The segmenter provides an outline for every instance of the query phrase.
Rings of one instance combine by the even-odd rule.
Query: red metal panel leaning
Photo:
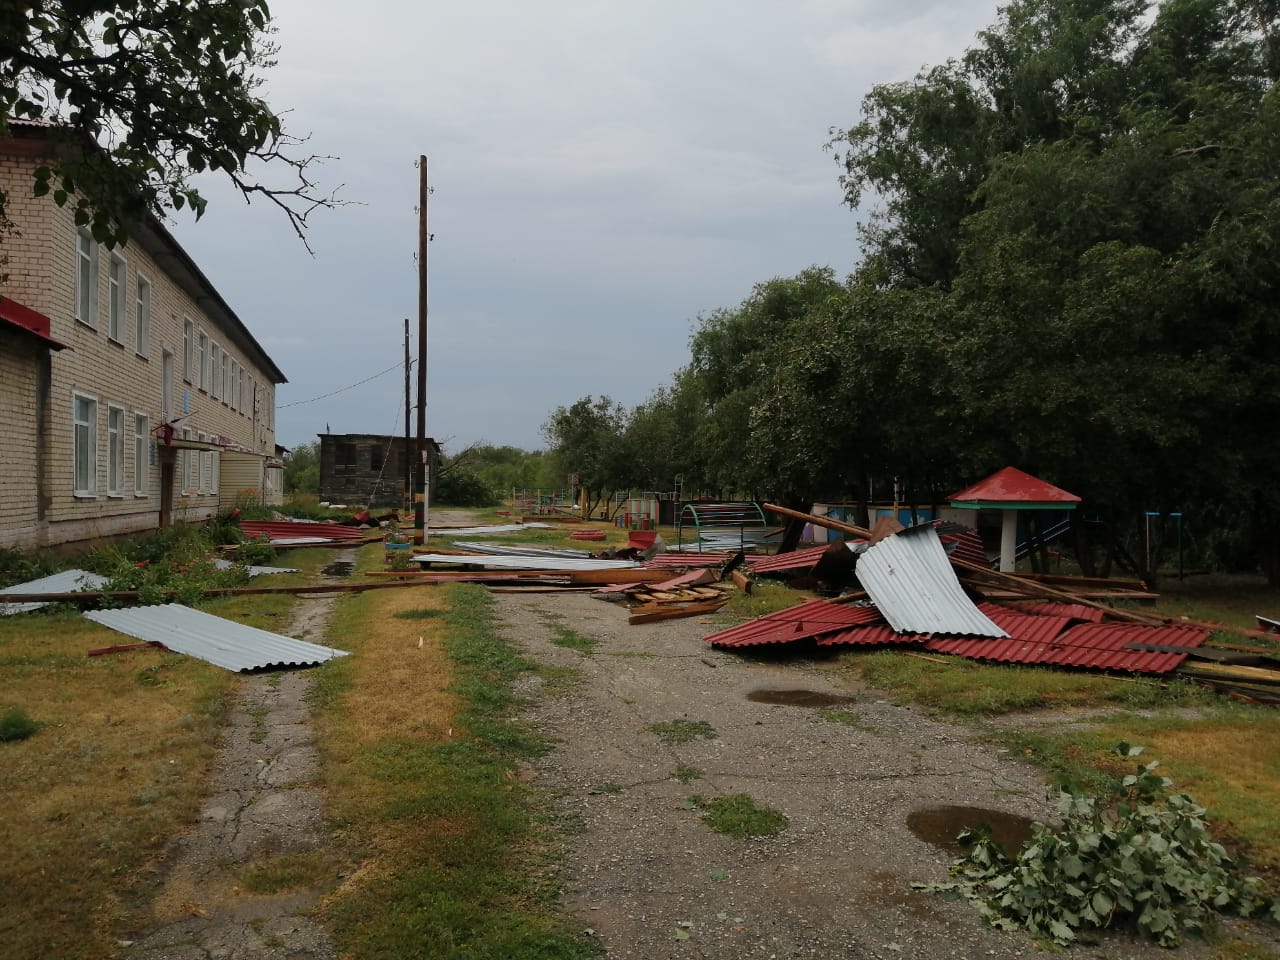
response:
[[[837,646],[870,645],[914,645],[926,643],[930,638],[930,634],[899,633],[886,623],[857,626],[834,633],[821,636],[815,641],[819,647]]]
[[[934,638],[925,647],[932,652],[953,653],[973,658],[1010,663],[1067,666],[1158,674],[1168,673],[1182,664],[1189,654],[1178,652],[1154,652],[1126,649],[1127,644],[1134,643],[1191,648],[1199,647],[1208,637],[1208,630],[1184,626],[1154,626],[1108,623],[1087,623],[1073,627],[1049,641],[1004,640],[970,641]]]

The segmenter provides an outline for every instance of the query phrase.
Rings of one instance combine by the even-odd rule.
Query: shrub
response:
[[[1004,930],[1023,929],[1063,947],[1079,940],[1096,939],[1102,929],[1118,923],[1129,923],[1164,947],[1177,946],[1187,932],[1204,930],[1219,910],[1245,916],[1264,911],[1280,920],[1280,908],[1262,895],[1257,877],[1240,877],[1225,849],[1211,838],[1203,810],[1187,794],[1170,792],[1172,781],[1155,773],[1158,763],[1147,763],[1114,785],[1112,796],[1103,801],[1074,789],[1060,789],[1054,798],[1064,823],[1057,830],[1035,823],[1031,837],[1012,858],[983,829],[964,830],[958,839],[968,851],[951,866],[956,882],[912,885],[918,889],[949,894],[969,900],[989,923]],[[1121,742],[1115,749],[1121,756],[1136,757],[1142,750]]]
[[[20,740],[28,738],[38,731],[40,725],[19,708],[11,707],[0,716],[0,742],[7,742]]]

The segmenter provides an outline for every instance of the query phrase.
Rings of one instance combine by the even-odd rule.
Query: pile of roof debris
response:
[[[767,504],[767,510],[844,533],[850,540],[774,556],[746,556],[741,553],[658,553],[640,562],[594,557],[585,551],[503,546],[479,542],[455,542],[456,551],[414,555],[423,570],[377,573],[429,582],[472,581],[502,592],[589,590],[602,599],[628,601],[632,625],[719,610],[733,589],[750,590],[753,577],[785,577],[792,586],[846,591],[834,599],[815,599],[707,636],[713,647],[738,650],[791,643],[799,650],[847,647],[897,647],[993,662],[1189,677],[1242,699],[1280,704],[1280,649],[1206,642],[1222,626],[1162,617],[1134,609],[1106,606],[1098,601],[1149,601],[1157,598],[1139,582],[1015,575],[991,570],[974,531],[940,523],[904,529],[891,518],[873,531]],[[1259,637],[1260,631],[1230,631]]]

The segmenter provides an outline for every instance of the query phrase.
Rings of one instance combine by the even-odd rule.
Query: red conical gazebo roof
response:
[[[952,507],[960,508],[1043,509],[1072,509],[1081,501],[1080,497],[1016,468],[1010,466],[971,486],[951,495],[949,499]]]

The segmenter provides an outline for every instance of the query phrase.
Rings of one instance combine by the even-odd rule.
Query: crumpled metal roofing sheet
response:
[[[987,615],[1013,639],[1040,642],[1053,640],[1076,622],[1070,616],[1041,616],[1014,610],[991,603],[979,604],[979,609]]]
[[[740,647],[791,642],[806,639],[860,624],[873,623],[881,620],[880,612],[873,607],[850,604],[836,604],[826,600],[815,599],[713,634],[703,639],[715,647]]]
[[[427,536],[444,536],[448,537],[511,532],[516,532],[529,529],[551,529],[554,525],[540,522],[532,522],[523,524],[500,524],[450,528],[446,527],[434,528],[428,527]]]
[[[1083,604],[1073,603],[1042,602],[1026,603],[1019,602],[1016,607],[1016,612],[1045,616],[1065,616],[1077,620],[1092,622],[1101,622],[1104,616],[1104,611]]]
[[[813,567],[830,547],[825,545],[772,556],[761,557],[751,564],[751,570],[755,573],[764,573],[808,569]]]
[[[1135,643],[1192,648],[1200,646],[1207,638],[1208,630],[1185,626],[1155,626],[1109,623],[1087,623],[1078,625],[1049,640],[1032,641],[1017,639],[1002,640],[934,638],[925,645],[930,652],[950,653],[977,659],[1009,663],[1066,666],[1160,674],[1171,672],[1186,660],[1188,653],[1144,651],[1126,649],[1126,644]]]
[[[855,627],[819,637],[816,642],[819,647],[865,645],[908,645],[925,643],[931,637],[926,634],[899,633],[887,624],[881,623]]]
[[[299,572],[298,568],[285,568],[270,566],[247,565],[247,575],[253,577],[266,574],[295,573]],[[215,568],[223,570],[231,569],[235,564],[223,558],[215,558],[212,563]]]
[[[461,551],[482,554],[552,558],[571,557],[586,559],[591,558],[591,552],[585,549],[563,548],[542,548],[531,546],[475,541],[454,541],[453,548]]]
[[[956,635],[1003,637],[1005,632],[980,611],[964,592],[935,530],[930,525],[920,525],[885,538],[867,549],[859,558],[854,572],[870,598],[896,630],[908,633],[936,633]]]
[[[297,521],[253,521],[245,520],[240,522],[241,531],[250,538],[268,537],[271,541],[301,538],[360,539],[381,533],[378,528],[364,529],[357,527],[332,523]]]
[[[109,582],[107,578],[90,572],[78,569],[70,569],[31,581],[0,589],[0,598],[5,594],[36,594],[43,593],[54,594],[75,592],[85,590],[97,590]],[[49,605],[44,602],[33,601],[29,602],[9,603],[0,602],[0,615],[11,615],[30,611]]]
[[[347,651],[310,643],[242,624],[178,604],[160,605],[85,612],[84,617],[139,640],[157,642],[170,650],[197,658],[232,671],[243,672],[272,666],[307,666],[348,655]]]
[[[461,564],[491,568],[530,570],[607,570],[638,569],[642,565],[631,561],[575,558],[539,558],[519,556],[471,555],[425,553],[413,555],[411,559],[416,562],[426,562],[448,564]]]

